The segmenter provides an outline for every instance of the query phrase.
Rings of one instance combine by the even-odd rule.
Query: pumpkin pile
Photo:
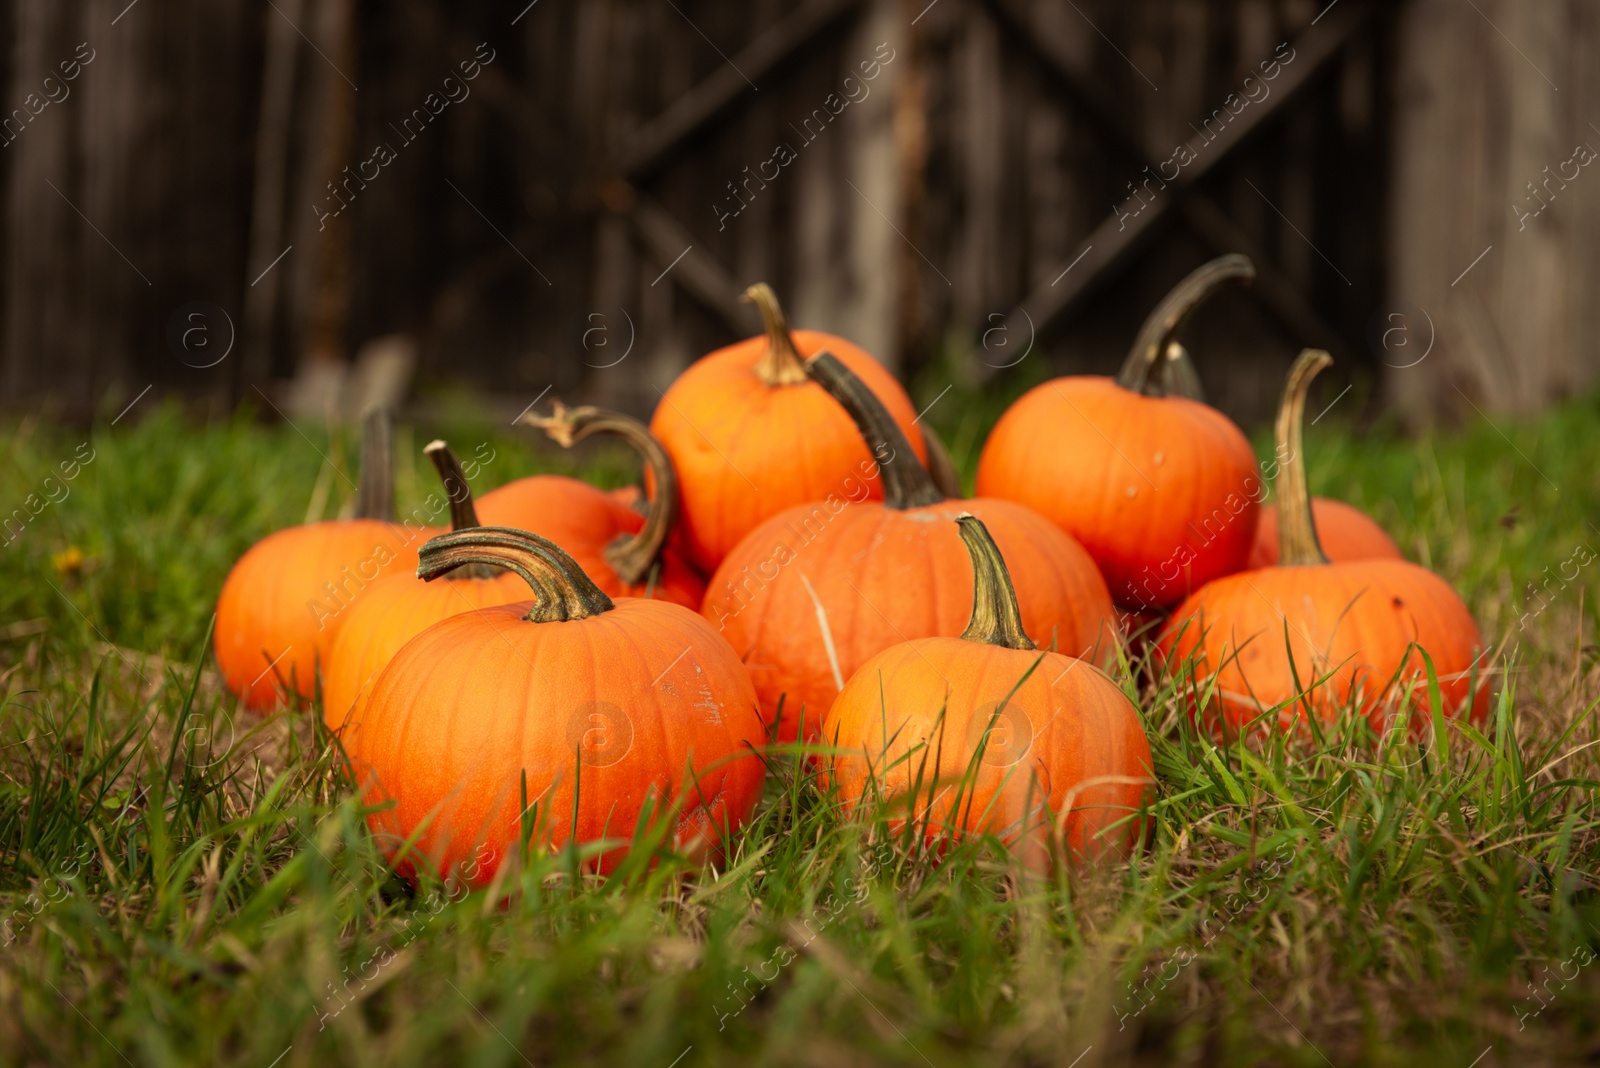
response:
[[[561,405],[519,419],[565,449],[608,434],[641,456],[642,488],[608,492],[569,477],[537,474],[474,496],[467,472],[442,440],[424,448],[443,482],[425,523],[392,522],[388,416],[368,418],[354,518],[279,530],[250,549],[230,573],[217,605],[216,650],[228,686],[252,709],[316,699],[372,810],[368,825],[399,873],[490,884],[519,851],[572,848],[591,871],[611,872],[634,844],[717,860],[757,806],[769,758],[793,748],[846,811],[866,807],[938,844],[967,835],[993,835],[1032,867],[1127,857],[1148,834],[1155,765],[1140,710],[1106,671],[1126,670],[1136,624],[1154,637],[1144,665],[1176,680],[1194,722],[1223,735],[1289,730],[1354,714],[1383,730],[1421,694],[1443,703],[1411,725],[1485,712],[1480,636],[1468,610],[1442,579],[1406,560],[1378,523],[1345,503],[1308,496],[1301,426],[1308,388],[1329,357],[1303,352],[1285,386],[1274,459],[1264,471],[1240,428],[1205,402],[1194,360],[1176,336],[1189,315],[1222,286],[1252,279],[1251,262],[1236,254],[1207,263],[1181,282],[1147,318],[1117,379],[1073,375],[1036,386],[1002,415],[981,451],[974,498],[962,499],[957,471],[892,374],[845,338],[791,327],[770,286],[749,287],[764,332],[700,358],[664,391],[648,426],[619,412]]]

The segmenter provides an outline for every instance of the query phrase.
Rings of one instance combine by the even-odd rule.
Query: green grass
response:
[[[1409,552],[1456,583],[1500,653],[1499,696],[1482,731],[1453,727],[1447,745],[1374,744],[1355,729],[1304,746],[1218,750],[1189,726],[1169,689],[1138,693],[1156,755],[1159,789],[1152,846],[1133,863],[1038,877],[1021,872],[993,840],[954,845],[940,859],[896,846],[879,819],[847,820],[790,757],[774,759],[764,801],[719,871],[664,854],[605,883],[570,878],[572,857],[532,857],[495,892],[453,901],[436,886],[412,893],[386,869],[311,709],[259,719],[233,709],[204,650],[213,602],[228,565],[259,535],[305,518],[316,497],[331,516],[349,493],[323,456],[347,471],[353,442],[245,420],[198,426],[170,408],[84,434],[30,421],[1,427],[0,509],[18,508],[87,439],[95,457],[0,553],[0,899],[0,1062],[24,1064],[622,1064],[661,1068],[707,1064],[1425,1064],[1458,1067],[1594,1057],[1600,1034],[1600,927],[1597,747],[1594,566],[1551,583],[1580,547],[1600,547],[1600,403],[1588,399],[1526,424],[1501,423],[1418,440],[1322,423],[1309,436],[1313,489],[1367,507]],[[462,454],[486,440],[497,451],[483,484],[574,463],[509,432],[463,423],[446,429]],[[948,398],[941,430],[969,475],[985,416]],[[401,507],[415,506],[432,482],[416,448],[440,427],[402,435]],[[624,456],[585,451],[586,473],[613,485],[629,470]]]

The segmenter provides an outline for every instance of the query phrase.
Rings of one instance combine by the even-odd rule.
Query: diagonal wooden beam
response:
[[[738,297],[742,290],[735,277],[721,262],[695,242],[693,235],[664,206],[648,195],[632,189],[620,204],[643,244],[662,265],[672,265],[669,277],[660,280],[660,284],[675,284],[718,316],[739,337],[752,333],[753,317],[747,308],[741,308]]]
[[[1139,213],[1119,217],[1115,211],[1090,233],[1058,271],[1047,280],[1041,280],[1010,317],[1007,327],[1041,330],[1096,290],[1194,185],[1280,113],[1341,49],[1365,22],[1370,5],[1353,2],[1330,12],[1320,25],[1307,29],[1294,43],[1295,58],[1275,79],[1271,99],[1246,109],[1211,139],[1199,132],[1184,145],[1195,158]],[[1030,44],[1045,66],[1076,98],[1087,116],[1135,160],[1144,163],[1152,156],[1115,116],[1114,108],[1070,55],[1034,26],[1031,17],[1014,0],[986,0],[1004,23]],[[1325,337],[1332,333],[1287,280],[1279,278],[1262,290],[1291,328],[1298,332],[1308,324],[1318,324],[1307,336]],[[1188,216],[1206,241],[1251,242],[1212,204]]]
[[[1250,257],[1258,273],[1250,292],[1301,342],[1328,349],[1344,360],[1352,356],[1345,338],[1323,318],[1297,286],[1274,266],[1258,243],[1231,219],[1211,198],[1192,187],[1178,196],[1178,207],[1190,229],[1217,253],[1238,252]],[[1032,21],[1032,10],[1015,0],[985,0],[999,21],[1039,62],[1074,101],[1079,111],[1097,127],[1099,133],[1126,157],[1132,167],[1143,168],[1160,156],[1161,149],[1152,143],[1142,142],[1117,112],[1117,106],[1074,54],[1061,46],[1059,36],[1045,32]]]
[[[756,36],[754,40],[657,116],[632,134],[617,155],[618,172],[635,183],[658,171],[685,143],[732,105],[760,79],[860,6],[860,0],[810,0]]]

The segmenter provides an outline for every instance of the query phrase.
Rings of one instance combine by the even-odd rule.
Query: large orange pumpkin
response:
[[[1328,559],[1333,562],[1383,558],[1402,559],[1402,553],[1393,540],[1376,521],[1356,507],[1335,499],[1314,497],[1311,503],[1318,540]],[[1278,564],[1279,536],[1276,504],[1268,503],[1261,508],[1254,542],[1247,564],[1247,570],[1268,567]]]
[[[765,716],[783,742],[802,736],[815,740],[819,722],[848,677],[872,656],[901,641],[959,633],[971,610],[971,588],[966,579],[966,553],[953,520],[967,511],[982,517],[1005,553],[1019,584],[1022,616],[1029,630],[1053,648],[1072,655],[1110,656],[1116,647],[1112,605],[1103,580],[1087,553],[1069,536],[1026,507],[999,499],[948,500],[938,491],[879,398],[839,360],[824,351],[808,360],[807,372],[843,406],[880,462],[865,461],[841,493],[787,510],[763,523],[730,553],[711,580],[702,613],[722,630],[749,668]],[[882,479],[881,504],[867,490]]]
[[[663,395],[650,425],[675,462],[681,485],[684,537],[693,563],[709,574],[744,536],[765,520],[790,507],[845,492],[844,484],[872,459],[845,413],[805,374],[803,359],[827,348],[876,394],[903,430],[919,460],[927,457],[912,402],[892,375],[864,350],[835,335],[805,330],[791,331],[771,289],[763,283],[751,287],[745,294],[761,312],[767,333],[711,353],[691,365]],[[876,485],[867,488],[876,500]]]
[[[319,664],[325,660],[338,620],[384,576],[412,570],[416,565],[416,549],[434,530],[393,523],[390,415],[385,411],[374,411],[365,418],[356,510],[354,519],[311,523],[279,530],[252,546],[231,569],[218,599],[214,637],[217,660],[227,687],[254,710],[267,710],[292,693],[309,701],[316,693]]]
[[[872,796],[924,823],[928,840],[977,832],[998,834],[1037,867],[1052,842],[1078,858],[1110,853],[1126,857],[1146,825],[1141,815],[1154,782],[1151,750],[1136,708],[1113,681],[1088,662],[1038,649],[1024,629],[1015,591],[998,548],[979,519],[960,516],[960,535],[972,557],[973,587],[971,620],[959,637],[924,638],[896,644],[868,660],[848,681],[823,721],[823,736],[836,751],[824,763],[847,809]],[[905,817],[891,817],[891,827],[902,824]]]
[[[1430,656],[1440,684],[1443,716],[1484,715],[1489,695],[1478,664],[1482,640],[1468,609],[1445,581],[1424,568],[1397,558],[1330,563],[1320,547],[1306,489],[1301,424],[1309,382],[1331,360],[1325,352],[1306,350],[1291,370],[1276,428],[1283,462],[1280,473],[1280,565],[1217,579],[1190,597],[1172,615],[1160,646],[1170,668],[1184,673],[1192,713],[1231,734],[1264,718],[1286,728],[1309,715],[1328,723],[1348,709],[1368,717],[1376,729],[1385,729],[1402,701],[1420,696],[1421,715],[1411,721],[1418,728],[1429,718],[1423,650]]]
[[[529,530],[561,545],[608,595],[659,598],[697,610],[703,597],[704,581],[668,543],[677,521],[676,477],[670,457],[642,423],[623,415],[590,407],[568,409],[557,401],[551,417],[524,415],[520,421],[539,428],[567,447],[595,433],[613,433],[641,453],[653,484],[665,487],[642,513],[626,497],[562,475],[538,475],[521,478],[489,492],[477,501],[477,512],[485,524]]]
[[[1173,368],[1188,366],[1171,348],[1173,336],[1193,308],[1226,282],[1252,279],[1255,271],[1246,257],[1221,257],[1187,276],[1149,317],[1118,377],[1072,376],[1048,381],[1025,394],[999,419],[981,455],[975,487],[979,495],[1017,501],[1037,510],[1077,539],[1099,563],[1115,601],[1138,610],[1168,607],[1211,579],[1239,570],[1250,554],[1263,488],[1250,444],[1238,427],[1219,411],[1167,388],[1172,375],[1182,391],[1194,391]]]
[[[373,685],[352,755],[366,799],[376,806],[394,802],[368,818],[374,835],[403,874],[425,867],[484,886],[526,836],[536,850],[605,841],[619,843],[591,860],[603,872],[618,863],[637,828],[668,818],[666,845],[695,856],[712,852],[746,820],[759,796],[764,768],[753,748],[764,740],[750,679],[734,653],[701,617],[671,602],[627,598],[612,602],[559,547],[535,534],[482,526],[442,535],[423,546],[419,575],[431,579],[468,563],[513,570],[535,591],[538,601],[496,606],[450,617],[425,630],[400,650]],[[414,850],[398,856],[398,846],[414,836]]]
[[[330,646],[323,674],[323,718],[330,731],[345,731],[344,745],[351,748],[370,684],[404,644],[431,625],[455,614],[526,599],[527,586],[516,574],[476,563],[462,568],[431,584],[413,574],[394,574],[377,581],[342,618]],[[449,498],[452,531],[479,527],[468,479],[457,458],[443,441],[434,441],[423,449],[438,470]]]

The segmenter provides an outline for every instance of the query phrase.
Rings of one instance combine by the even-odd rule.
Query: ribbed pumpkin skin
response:
[[[278,677],[291,681],[298,695],[309,700],[315,695],[318,664],[324,661],[339,621],[384,576],[417,569],[417,549],[437,528],[407,528],[391,522],[361,519],[313,523],[279,530],[251,547],[231,569],[219,597],[214,641],[218,663],[229,691],[244,697],[247,707],[261,712],[279,703]]]
[[[370,685],[399,649],[428,627],[451,616],[485,607],[527,600],[528,584],[513,574],[504,573],[491,579],[465,579],[443,578],[428,583],[412,575],[392,575],[379,581],[343,616],[326,658],[323,674],[324,720],[331,732],[344,732],[343,744],[349,749],[359,725]]]
[[[1324,554],[1334,563],[1384,558],[1402,559],[1403,555],[1393,540],[1377,522],[1359,509],[1339,500],[1318,497],[1312,499],[1313,516],[1319,542]],[[1276,504],[1262,505],[1247,570],[1275,566],[1279,559],[1279,539]]]
[[[1489,693],[1480,674],[1478,693],[1472,695],[1472,667],[1483,643],[1466,606],[1445,581],[1422,567],[1397,559],[1252,570],[1211,583],[1173,612],[1160,647],[1174,671],[1198,652],[1193,697],[1216,675],[1218,696],[1213,709],[1190,709],[1215,725],[1219,712],[1231,732],[1261,715],[1263,711],[1297,696],[1315,680],[1334,672],[1310,697],[1309,704],[1323,722],[1330,722],[1359,695],[1359,709],[1382,730],[1408,679],[1412,680],[1413,727],[1421,728],[1429,710],[1425,665],[1409,644],[1414,641],[1434,659],[1446,716],[1457,716],[1467,709],[1475,722],[1485,715]],[[1305,714],[1303,700],[1278,712],[1278,726],[1288,728]],[[1395,689],[1383,692],[1404,663],[1406,670]]]
[[[830,493],[848,497],[873,459],[850,417],[814,382],[768,387],[754,371],[769,342],[761,335],[709,354],[691,365],[663,395],[649,427],[672,457],[680,482],[681,511],[680,526],[692,563],[710,574],[742,538],[767,519],[792,506],[826,499]],[[927,457],[912,402],[892,375],[868,353],[842,338],[816,331],[796,330],[791,335],[800,355],[807,357],[825,349],[835,355],[875,393],[908,437],[920,461]],[[882,499],[882,487],[875,481],[865,483],[871,499]]]
[[[1019,852],[1035,867],[1045,859],[1045,828],[1065,812],[1065,845],[1080,859],[1106,854],[1126,858],[1143,831],[1136,814],[1154,779],[1151,751],[1136,709],[1112,680],[1086,662],[1058,654],[1014,649],[953,638],[934,638],[900,643],[870,659],[849,681],[823,722],[824,738],[843,753],[823,760],[848,807],[858,804],[868,790],[870,761],[881,798],[909,796],[920,774],[918,817],[931,816],[930,839],[941,832],[993,832],[1016,848],[1024,824],[1033,830]],[[967,777],[985,730],[990,732],[973,776]]]
[[[637,533],[644,525],[644,517],[614,492],[607,492],[582,481],[558,475],[537,475],[514,480],[476,499],[476,510],[482,525],[505,526],[538,534],[560,545],[608,596],[645,597],[647,586],[626,584],[604,558],[604,549],[620,535]],[[653,597],[698,610],[704,595],[704,582],[670,546],[661,556],[661,572]]]
[[[521,829],[521,773],[545,834],[533,847],[561,847],[573,829],[576,759],[583,757],[575,830],[579,842],[632,838],[647,797],[701,790],[684,805],[666,844],[694,854],[710,850],[747,819],[760,794],[764,766],[750,748],[765,742],[748,676],[727,644],[699,616],[668,602],[622,599],[601,615],[559,624],[524,621],[529,603],[491,607],[436,623],[402,648],[374,684],[351,757],[369,803],[396,802],[368,819],[379,846],[391,852],[426,822],[415,848],[440,873],[465,870],[474,886],[485,886],[518,843]],[[627,850],[608,850],[596,867],[610,872]],[[401,859],[400,871],[415,874],[413,862]]]
[[[839,681],[849,679],[867,660],[893,645],[914,639],[961,634],[972,611],[971,565],[954,520],[967,511],[984,521],[1011,569],[1025,628],[1041,645],[1072,654],[1109,655],[1117,643],[1111,601],[1100,574],[1084,549],[1041,517],[1011,502],[988,499],[954,500],[898,512],[873,501],[854,503],[833,499],[843,506],[830,516],[830,503],[805,504],[770,519],[739,544],[710,580],[703,614],[725,634],[748,668],[769,725],[777,714],[779,698],[785,695],[779,740],[796,740],[803,705],[807,740],[816,740],[821,719],[839,691],[819,620],[819,602],[838,658]]]
[[[1212,579],[1240,570],[1253,543],[1262,488],[1253,452],[1242,432],[1216,409],[1179,397],[1151,398],[1120,387],[1109,377],[1075,376],[1048,381],[1025,394],[1000,418],[981,455],[976,484],[977,495],[1023,502],[1075,537],[1099,564],[1114,600],[1130,607],[1168,607]]]

